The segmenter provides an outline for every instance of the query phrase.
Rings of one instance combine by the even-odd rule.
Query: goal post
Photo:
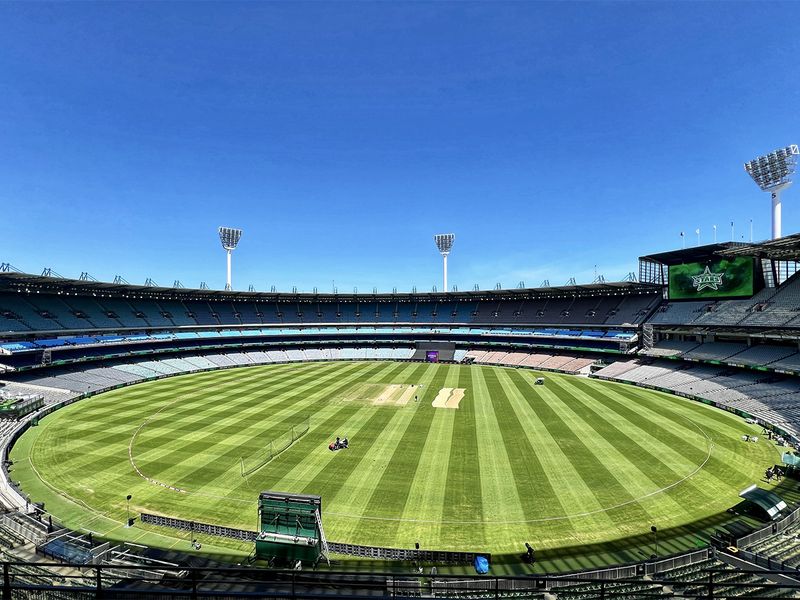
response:
[[[290,427],[286,432],[275,438],[270,439],[266,444],[264,448],[246,457],[244,456],[240,457],[240,462],[241,476],[246,477],[256,472],[293,444],[309,431],[310,425],[309,419],[307,417],[305,420]]]

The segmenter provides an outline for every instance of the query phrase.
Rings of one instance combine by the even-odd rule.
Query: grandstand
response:
[[[640,283],[602,283],[548,288],[419,294],[291,294],[174,289],[73,280],[16,273],[0,273],[0,389],[7,397],[37,394],[44,403],[39,415],[93,394],[145,381],[196,372],[262,365],[327,361],[425,361],[426,349],[446,347],[453,362],[560,373],[617,381],[700,400],[754,420],[794,444],[800,434],[800,354],[796,329],[800,324],[800,276],[789,272],[786,261],[800,259],[800,238],[793,236],[794,244],[783,244],[780,257],[769,255],[775,250],[758,245],[720,244],[640,258]],[[742,573],[705,551],[684,564],[675,561],[653,570],[648,581],[640,578],[618,584],[547,582],[563,598],[605,597],[609,592],[633,598],[663,591],[665,585],[684,594],[697,594],[711,570],[726,593],[787,595],[757,575]],[[27,515],[31,509],[18,489],[6,482],[1,493],[4,504],[16,510],[0,526],[0,545],[23,548],[34,536],[41,555],[71,564],[93,561],[98,543],[68,530],[41,531],[41,520]],[[669,296],[669,266],[729,258],[750,255],[755,266],[752,296],[677,299]],[[800,567],[800,554],[791,529],[749,546],[747,550],[791,568]],[[153,569],[152,558],[120,546],[109,552],[116,564]],[[0,420],[0,442],[7,448],[27,425],[26,421]],[[21,570],[17,581],[34,582],[54,577],[48,566]],[[438,585],[449,594],[463,584],[444,579]],[[619,570],[613,577],[630,577],[632,572]],[[120,581],[119,573],[111,572],[108,581]]]

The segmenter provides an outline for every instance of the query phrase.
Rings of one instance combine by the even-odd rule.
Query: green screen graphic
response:
[[[752,257],[739,257],[730,260],[723,259],[669,266],[669,299],[695,299],[729,297],[751,297],[754,293],[754,263]]]

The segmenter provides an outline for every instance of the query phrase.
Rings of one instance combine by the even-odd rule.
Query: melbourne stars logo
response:
[[[713,290],[717,291],[722,284],[724,273],[712,273],[708,265],[707,264],[704,271],[700,275],[692,276],[694,286],[697,292],[699,292],[707,288]]]

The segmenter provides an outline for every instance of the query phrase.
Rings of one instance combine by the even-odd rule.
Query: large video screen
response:
[[[693,299],[749,297],[754,294],[754,260],[750,257],[738,257],[730,260],[720,259],[704,262],[697,262],[669,266],[669,299],[674,300],[688,300]]]

